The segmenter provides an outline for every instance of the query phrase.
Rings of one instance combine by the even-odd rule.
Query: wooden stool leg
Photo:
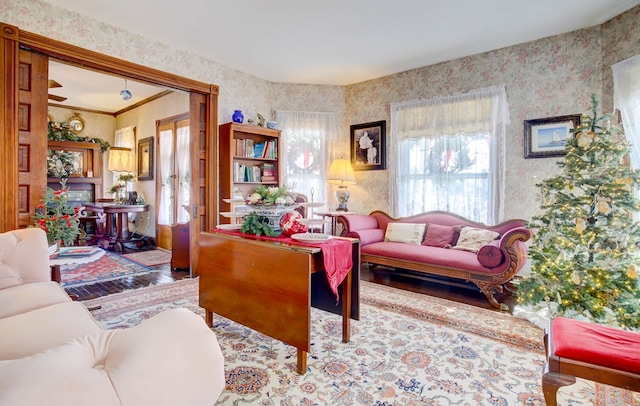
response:
[[[546,406],[557,406],[557,392],[560,387],[567,386],[574,384],[576,381],[575,377],[552,372],[545,371],[542,378],[542,389],[545,401]]]

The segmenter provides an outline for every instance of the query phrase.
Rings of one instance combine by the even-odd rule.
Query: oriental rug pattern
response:
[[[151,268],[139,264],[110,252],[106,252],[104,256],[93,262],[76,264],[61,265],[61,285],[66,288],[81,286],[135,275],[139,275],[158,271]]]
[[[428,405],[544,405],[540,384],[541,373],[544,362],[541,330],[525,321],[505,314],[361,281],[362,287],[361,321],[352,321],[352,341],[347,344],[341,343],[341,320],[339,316],[312,309],[312,349],[308,356],[307,373],[301,376],[296,373],[296,349],[222,317],[214,316],[214,329],[225,357],[226,389],[218,400],[217,405]],[[85,302],[89,307],[101,305],[93,314],[106,328],[130,327],[166,309],[182,305],[203,316],[203,311],[198,305],[197,279],[130,291]],[[629,392],[583,381],[559,391],[559,405],[639,405],[638,400]]]
[[[163,264],[167,264],[171,262],[171,252],[166,251],[161,249],[154,249],[152,250],[148,250],[123,254],[121,256],[139,264],[145,266],[155,266]]]

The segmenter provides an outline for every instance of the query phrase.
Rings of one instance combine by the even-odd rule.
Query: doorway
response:
[[[188,223],[190,219],[189,210],[191,179],[189,147],[189,115],[186,113],[179,116],[164,119],[156,121],[156,133],[158,157],[156,191],[157,189],[157,241],[158,247],[170,250],[173,245],[172,227],[178,224]]]
[[[198,259],[197,255],[200,231],[214,228],[217,216],[217,134],[218,86],[201,82],[140,65],[21,30],[17,27],[0,23],[0,48],[4,56],[0,60],[0,70],[4,74],[0,85],[0,126],[3,130],[5,141],[0,148],[5,158],[0,164],[0,169],[7,174],[7,179],[0,187],[0,200],[7,203],[1,208],[0,232],[19,228],[19,215],[24,207],[31,207],[27,190],[44,190],[47,178],[35,179],[31,178],[26,186],[19,182],[18,171],[19,165],[45,161],[46,148],[27,148],[22,146],[23,128],[40,129],[38,139],[46,140],[46,116],[47,94],[45,86],[33,104],[31,112],[42,110],[43,114],[30,114],[31,119],[24,123],[17,120],[19,109],[23,108],[18,99],[22,83],[19,73],[23,68],[19,57],[21,49],[26,50],[32,55],[41,55],[70,64],[117,75],[122,77],[189,92],[190,152],[192,170],[191,195],[201,197],[192,201],[189,242],[191,257],[191,276],[198,274]],[[46,83],[46,71],[38,75]],[[14,153],[24,150],[23,154]]]

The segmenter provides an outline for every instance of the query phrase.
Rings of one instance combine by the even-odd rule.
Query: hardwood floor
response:
[[[397,271],[390,268],[379,267],[373,270],[366,266],[362,266],[360,279],[401,289],[455,301],[491,310],[500,311],[491,305],[484,294],[472,283],[461,283],[459,281],[443,278],[447,281],[464,286],[454,286],[443,283],[423,280],[417,278],[409,271],[405,271],[401,270]],[[495,297],[499,302],[503,302],[509,306],[510,311],[516,303],[516,297],[505,294],[496,294]]]
[[[366,266],[362,266],[361,273],[361,280],[387,285],[397,288],[451,300],[491,310],[499,311],[488,302],[485,296],[472,284],[467,284],[463,287],[446,285],[447,284],[425,281],[414,278],[402,272],[397,272],[391,269],[379,268],[373,272]],[[168,283],[185,278],[189,278],[189,272],[181,270],[171,270],[169,263],[153,267],[159,272],[121,278],[116,280],[101,282],[90,285],[69,288],[65,290],[71,295],[77,295],[79,300],[87,300],[127,290],[140,288],[157,284]],[[516,303],[515,298],[505,295],[496,295],[497,300],[506,302],[511,309]]]
[[[160,271],[146,274],[130,276],[108,281],[100,282],[94,284],[75,287],[65,288],[66,292],[70,295],[77,295],[78,300],[88,300],[132,289],[136,289],[153,285],[165,283],[170,283],[185,278],[189,278],[189,274],[188,270],[171,271],[169,263],[150,267]]]

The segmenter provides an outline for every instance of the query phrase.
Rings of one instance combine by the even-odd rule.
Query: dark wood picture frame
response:
[[[566,155],[565,145],[567,140],[573,136],[572,130],[580,125],[580,114],[569,115],[538,119],[524,120],[524,134],[525,138],[524,153],[524,158],[534,158],[557,157]]]
[[[351,160],[352,166],[354,170],[382,170],[386,169],[386,121],[378,121],[376,122],[365,123],[350,126]]]
[[[137,159],[138,165],[138,180],[153,180],[154,176],[154,142],[153,144],[154,136],[145,138],[138,141],[138,154]]]

